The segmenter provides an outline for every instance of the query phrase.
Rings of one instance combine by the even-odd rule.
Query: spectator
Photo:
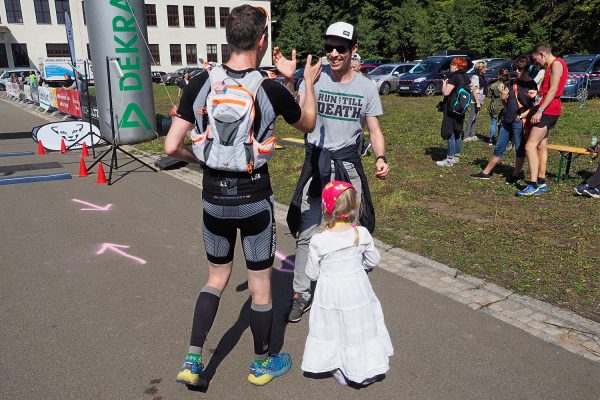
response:
[[[331,69],[322,74],[314,86],[319,110],[315,129],[308,133],[305,141],[306,157],[287,216],[288,227],[296,239],[296,252],[293,287],[294,293],[288,321],[297,323],[311,306],[311,284],[306,272],[311,237],[317,232],[322,220],[321,191],[328,182],[335,179],[351,183],[356,188],[361,204],[359,222],[371,232],[375,226],[375,217],[366,175],[360,158],[359,149],[363,139],[364,128],[368,127],[375,160],[374,176],[379,179],[385,179],[389,172],[385,151],[384,137],[379,122],[379,116],[383,114],[380,98],[376,88],[370,80],[351,68],[351,58],[358,48],[356,28],[347,22],[337,22],[327,27],[324,50]],[[293,74],[295,70],[295,53],[292,53],[292,67],[283,69],[279,65],[287,62],[279,53],[275,58],[275,65],[288,81],[288,89],[293,89]],[[305,86],[303,81],[299,88],[299,102],[302,106],[305,97]]]
[[[13,83],[18,83],[19,81],[17,77],[16,73],[12,73],[9,79],[10,82]]]
[[[62,88],[65,89],[72,89],[76,88],[76,84],[74,80],[71,78],[70,74],[66,73],[64,75],[64,81],[62,85]]]
[[[530,110],[534,103],[537,92],[537,87],[534,81],[526,72],[529,65],[529,57],[518,57],[513,64],[513,68],[516,70],[517,78],[514,82],[507,84],[502,93],[502,98],[505,99],[506,104],[501,115],[501,123],[496,146],[493,154],[488,163],[482,172],[470,175],[474,178],[481,179],[490,179],[494,167],[501,161],[510,138],[513,142],[516,152],[515,166],[511,177],[506,178],[506,184],[514,184],[520,177],[525,158],[525,143],[523,138],[524,122]]]
[[[24,85],[28,84],[28,77],[24,74],[26,73],[22,72],[20,73],[19,82],[20,84],[24,84]]]
[[[583,183],[577,186],[575,189],[576,194],[594,198],[600,199],[600,162],[595,173]],[[590,148],[591,155],[593,159],[597,158],[600,154],[600,143],[597,143],[595,147]]]
[[[442,167],[452,167],[459,162],[462,148],[462,140],[464,120],[464,115],[456,115],[449,112],[449,101],[450,95],[461,87],[469,86],[469,79],[465,72],[468,64],[465,58],[461,57],[455,57],[451,62],[449,78],[444,80],[442,87],[442,91],[444,98],[442,105],[443,116],[441,130],[441,135],[443,139],[448,141],[447,159],[435,162]]]
[[[487,71],[487,61],[480,61],[475,63],[473,76],[471,78],[471,91],[472,95],[471,102],[467,124],[464,136],[464,142],[473,141],[477,140],[475,125],[477,118],[485,99],[485,93],[486,81],[483,74]]]
[[[179,97],[181,97],[182,92],[185,87],[189,84],[190,76],[189,72],[186,71],[183,75],[183,77],[179,82],[178,84],[179,88]]]
[[[33,87],[37,86],[37,80],[36,73],[33,71],[32,70],[28,78],[30,86]]]
[[[546,183],[547,145],[549,132],[555,127],[562,110],[562,105],[560,97],[563,93],[568,74],[567,64],[560,58],[553,56],[551,47],[547,44],[539,44],[534,48],[532,55],[536,62],[542,65],[546,71],[539,89],[540,103],[534,107],[533,114],[530,119],[532,127],[525,147],[530,171],[530,184],[525,188],[516,192],[516,196],[524,196],[539,195],[548,191]]]
[[[361,65],[359,60],[357,59],[353,59],[351,62],[351,64],[352,68],[355,72],[360,73],[360,67]]]
[[[494,143],[494,138],[496,134],[498,117],[502,110],[504,105],[501,99],[502,93],[510,79],[509,74],[509,68],[500,68],[498,75],[498,80],[491,84],[488,89],[488,93],[490,97],[490,102],[488,106],[488,110],[490,117],[490,133],[488,142],[491,147]]]

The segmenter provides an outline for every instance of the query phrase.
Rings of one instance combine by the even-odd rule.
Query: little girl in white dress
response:
[[[312,280],[317,280],[309,322],[309,333],[306,341],[301,369],[310,373],[331,372],[338,383],[345,385],[350,381],[360,384],[369,384],[389,370],[389,357],[394,353],[379,300],[373,291],[365,269],[370,269],[379,263],[380,256],[367,229],[351,224],[358,210],[356,190],[348,182],[332,181],[324,187],[322,195],[323,200],[324,230],[311,238],[306,274]]]

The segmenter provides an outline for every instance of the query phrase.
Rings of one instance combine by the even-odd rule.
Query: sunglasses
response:
[[[325,44],[324,49],[326,53],[330,53],[333,52],[334,48],[339,54],[347,53],[346,52],[350,50],[350,47],[346,45],[339,45],[335,46],[330,44]]]

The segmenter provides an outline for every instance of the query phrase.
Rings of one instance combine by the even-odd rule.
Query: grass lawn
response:
[[[480,171],[494,149],[482,141],[465,143],[460,163],[451,169],[440,168],[434,162],[445,157],[446,145],[440,136],[441,114],[434,109],[441,97],[401,97],[390,95],[382,98],[384,113],[381,123],[386,139],[387,157],[392,172],[386,181],[378,181],[371,172],[369,178],[377,219],[375,236],[389,244],[411,251],[523,294],[567,308],[596,321],[600,321],[600,201],[573,195],[573,187],[595,170],[597,163],[583,156],[574,162],[570,173],[576,178],[558,185],[554,180],[558,167],[558,153],[550,151],[548,165],[549,193],[533,198],[518,198],[514,196],[515,187],[504,184],[504,176],[511,173],[514,162],[514,151],[507,151],[503,166],[498,166],[490,181],[477,181],[468,174]],[[600,99],[592,99],[581,109],[578,102],[565,102],[563,114],[550,137],[550,143],[588,147],[592,132],[600,135]],[[277,201],[289,203],[303,160],[303,148],[287,147],[276,154],[270,164]],[[166,113],[170,104],[162,87],[155,88],[157,112]],[[290,127],[282,120],[277,125],[277,137],[302,137],[301,133]],[[477,133],[488,135],[489,119],[484,108],[477,123]],[[163,137],[138,146],[146,150],[161,152]],[[363,162],[367,171],[374,171],[374,157],[365,157]],[[176,104],[177,88],[169,87],[170,91]]]

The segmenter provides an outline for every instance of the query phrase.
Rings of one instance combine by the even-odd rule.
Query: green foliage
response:
[[[341,0],[334,2],[322,0],[272,0],[274,44],[288,54],[295,48],[302,59],[308,54],[322,55],[323,35],[329,23],[341,20],[354,24],[359,32],[360,55],[364,57],[383,57],[401,61],[425,57],[440,49],[468,49],[482,56],[488,56],[512,58],[530,52],[535,43],[548,42],[553,46],[556,54],[600,52],[600,0],[555,0],[536,2],[521,0],[496,0],[492,3],[472,0]]]

